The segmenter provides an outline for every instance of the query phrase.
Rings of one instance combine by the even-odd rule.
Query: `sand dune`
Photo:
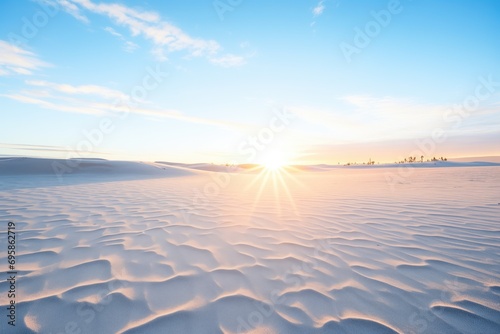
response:
[[[0,189],[8,187],[13,188],[21,187],[28,188],[48,186],[57,186],[95,182],[107,182],[125,180],[132,180],[153,178],[176,177],[188,175],[192,175],[195,171],[175,166],[168,166],[160,164],[139,162],[121,161],[112,161],[101,159],[55,159],[33,158],[0,158]],[[25,178],[29,175],[29,181]]]
[[[32,173],[30,177],[12,179],[13,173],[0,176],[4,186],[0,191],[0,216],[2,221],[15,221],[18,234],[17,333],[63,333],[71,328],[85,333],[472,333],[500,333],[500,208],[498,167],[438,168],[420,168],[395,187],[389,187],[385,175],[394,169],[352,169],[313,171],[281,175],[286,187],[271,175],[266,183],[254,182],[258,175],[238,172],[230,174],[228,182],[215,189],[213,172],[178,166],[131,164],[103,161],[86,161],[75,175],[81,178],[93,173],[103,175],[121,169],[126,176],[139,172],[136,180],[114,180],[110,182],[88,182],[32,188],[22,186],[50,171],[48,161],[43,161],[37,166],[23,166],[22,160],[0,162],[3,171],[16,167],[18,173]],[[5,310],[7,283],[0,283],[0,309]],[[1,333],[13,332],[3,319],[0,323]],[[3,232],[0,249],[6,249],[7,241]],[[7,263],[4,250],[0,255],[0,263]],[[170,177],[155,178],[162,173]]]
[[[426,162],[404,163],[397,164],[395,163],[388,163],[369,165],[364,164],[340,165],[331,165],[327,164],[313,165],[292,165],[285,168],[290,172],[309,172],[326,171],[334,169],[355,169],[400,168],[427,168],[450,167],[475,167],[500,166],[500,157],[482,157],[486,160],[479,160],[472,158],[457,159],[456,161],[438,161]],[[221,165],[202,163],[190,164],[166,162],[155,162],[155,164],[192,170],[201,170],[215,172],[233,173],[238,172],[242,172],[261,173],[265,168],[257,164]]]
[[[55,159],[33,158],[4,158],[0,160],[0,175],[4,176],[9,175],[40,175],[57,176],[58,173],[63,177],[67,175],[82,175],[89,174],[113,176],[119,174],[126,174],[133,175],[136,179],[142,176],[163,176],[161,177],[186,175],[189,174],[179,169],[153,163],[149,163],[125,161],[113,161],[101,159]]]

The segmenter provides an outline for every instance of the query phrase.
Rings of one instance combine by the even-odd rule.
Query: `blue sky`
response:
[[[368,160],[391,161],[421,152],[425,155],[449,156],[500,155],[498,144],[500,137],[500,45],[500,3],[496,1],[458,1],[408,0],[394,1],[300,0],[296,1],[224,0],[153,1],[55,0],[23,1],[7,0],[0,4],[0,148],[1,155],[60,157],[101,157],[110,159],[161,160],[192,162],[264,162],[277,157],[286,162],[311,163],[331,163]]]

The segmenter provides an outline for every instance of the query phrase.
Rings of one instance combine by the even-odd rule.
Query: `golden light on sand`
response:
[[[264,168],[270,171],[277,171],[286,166],[286,164],[278,160],[274,160],[267,162],[264,164],[263,165]]]
[[[262,202],[264,203],[271,197],[275,207],[280,215],[282,214],[282,206],[287,206],[292,208],[295,214],[298,214],[297,210],[290,186],[297,184],[302,187],[305,186],[297,181],[293,174],[296,168],[291,165],[287,156],[281,152],[274,151],[259,160],[259,166],[251,169],[255,174],[254,178],[247,186],[245,190],[255,192],[255,197],[253,205],[254,209]]]
[[[284,154],[280,152],[272,152],[260,159],[260,165],[266,169],[268,171],[278,171],[283,168],[289,164],[288,160]]]

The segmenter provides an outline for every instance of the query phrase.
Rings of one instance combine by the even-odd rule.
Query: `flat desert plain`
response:
[[[426,168],[313,168],[227,172],[157,164],[136,166],[117,178],[112,166],[101,162],[87,167],[91,171],[57,177],[39,170],[5,167],[0,178],[0,267],[4,276],[0,284],[0,333],[365,333],[500,333],[500,166],[465,166]],[[16,327],[8,325],[8,255],[7,222],[15,223],[16,241]],[[156,173],[141,172],[143,167]]]

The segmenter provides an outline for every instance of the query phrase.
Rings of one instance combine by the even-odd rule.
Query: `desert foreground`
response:
[[[11,173],[0,177],[0,266],[3,276],[0,285],[0,333],[374,333],[500,333],[500,167],[416,168],[404,171],[396,168],[314,169],[249,172],[239,171],[225,172],[175,166],[157,167],[166,175],[134,178],[134,170],[121,179],[110,178],[101,170],[80,176],[68,174],[63,181],[40,173]],[[7,225],[15,226],[15,298],[9,298]],[[8,324],[9,300],[15,300],[15,327]]]

